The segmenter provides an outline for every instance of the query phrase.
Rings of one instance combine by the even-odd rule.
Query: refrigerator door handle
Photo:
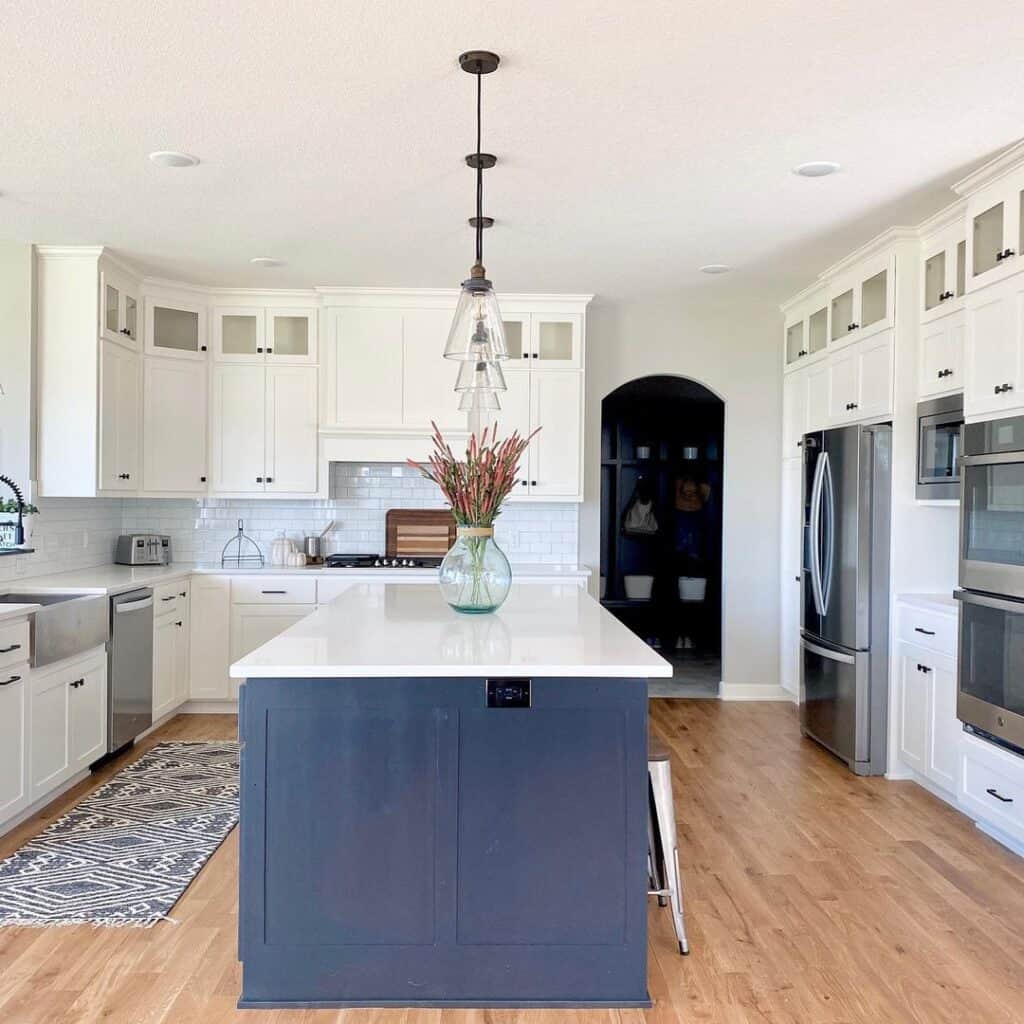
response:
[[[825,557],[824,567],[819,568],[819,589],[821,593],[822,615],[826,615],[830,602],[834,570],[835,538],[835,495],[832,470],[828,452],[824,451],[821,456],[824,465],[823,474],[822,501],[823,508],[827,508],[827,516],[825,525],[827,532],[824,537]]]
[[[816,611],[820,615],[824,616],[824,608],[821,581],[820,549],[821,545],[821,511],[823,480],[826,453],[822,452],[815,465],[810,500],[809,544],[811,588]]]
[[[849,665],[855,664],[856,660],[855,656],[823,647],[813,643],[805,638],[801,638],[802,647],[809,652],[830,660]]]

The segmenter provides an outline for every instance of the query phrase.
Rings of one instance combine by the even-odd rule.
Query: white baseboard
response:
[[[1024,846],[1017,840],[996,827],[976,820],[974,823],[977,829],[1004,846],[1012,852],[1021,857],[1024,857]]]
[[[190,700],[176,710],[174,714],[238,714],[238,700]]]
[[[730,701],[782,701],[793,703],[797,699],[795,695],[781,686],[775,685],[731,684],[723,681],[720,685],[719,696],[721,700]]]

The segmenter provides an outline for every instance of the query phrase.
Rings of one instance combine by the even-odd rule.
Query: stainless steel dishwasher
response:
[[[108,669],[108,752],[116,751],[133,740],[153,723],[153,591],[147,587],[112,597],[110,601],[110,643]]]

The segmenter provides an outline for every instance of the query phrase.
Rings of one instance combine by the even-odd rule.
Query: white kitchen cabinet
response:
[[[325,368],[327,375],[327,406],[324,412],[325,425],[340,429],[398,428],[403,424],[403,403],[400,383],[403,378],[403,354],[404,310],[397,308],[345,308],[335,311],[333,336]]]
[[[153,650],[153,720],[157,721],[171,711],[175,705],[175,696],[177,681],[177,638],[178,630],[175,614],[162,616],[154,621]]]
[[[402,424],[411,429],[430,431],[432,420],[443,430],[466,430],[468,416],[458,409],[460,395],[454,390],[459,367],[458,361],[443,359],[443,352],[452,320],[451,313],[444,308],[403,311],[402,408]]]
[[[806,371],[808,376],[807,389],[807,431],[822,429],[830,425],[831,379],[830,359],[810,368]]]
[[[1021,371],[1024,306],[1024,274],[968,295],[965,348],[964,413],[969,418],[985,414],[998,415],[1023,405]]]
[[[809,418],[809,386],[811,378],[809,371],[802,369],[785,375],[783,382],[783,421],[782,458],[787,459],[796,457],[802,452],[802,437],[810,429]]]
[[[964,351],[966,327],[966,313],[962,308],[952,313],[922,324],[920,336],[920,348],[918,364],[919,378],[918,394],[922,398],[930,398],[959,391],[964,388]]]
[[[100,318],[99,333],[102,338],[136,350],[140,348],[142,312],[138,282],[106,261],[100,260]]]
[[[99,479],[101,489],[107,491],[137,491],[139,487],[140,378],[140,360],[138,355],[119,344],[105,340],[101,343]]]
[[[231,647],[231,662],[236,661],[255,650],[316,610],[316,604],[289,604],[267,603],[263,604],[233,604],[231,611],[230,643]],[[239,679],[231,679],[231,698],[237,698]]]
[[[81,662],[71,675],[76,676],[70,682],[68,692],[69,750],[70,772],[74,773],[86,768],[106,753],[107,745],[107,685],[106,672],[107,666],[105,654],[100,654],[85,662]]]
[[[510,370],[529,369],[580,369],[583,364],[583,315],[575,312],[529,312],[507,308],[502,304],[502,317],[509,356],[503,367]]]
[[[315,309],[254,306],[215,307],[212,311],[213,349],[215,359],[228,362],[257,363],[287,363],[310,364],[317,361],[317,313]]]
[[[227,577],[198,574],[192,578],[190,586],[189,673],[189,696],[195,700],[226,700],[232,694],[228,671],[230,663],[231,579]]]
[[[859,340],[893,327],[895,320],[894,282],[895,278],[895,258],[889,251],[863,260],[850,269],[838,275],[829,285],[829,299],[830,342],[835,343]]]
[[[791,369],[826,350],[828,342],[828,321],[829,309],[827,292],[823,287],[810,294],[806,295],[783,307],[785,317],[784,326],[784,369]]]
[[[829,361],[828,406],[830,424],[836,425],[884,416],[891,413],[893,404],[893,340],[891,331],[881,335],[864,340],[844,350]]]
[[[860,395],[859,378],[859,362],[857,349],[850,349],[834,358],[830,365],[829,386],[829,423],[839,423],[856,418]]]
[[[962,727],[956,716],[956,695],[957,689],[954,662],[927,650],[902,643],[899,648],[900,713],[898,751],[902,762],[950,794],[955,793]]]
[[[212,445],[212,491],[228,493],[260,493],[264,491],[266,405],[265,369],[261,366],[219,364],[214,366],[212,376],[211,423]]]
[[[207,359],[207,345],[206,332],[208,312],[205,304],[170,294],[156,292],[147,295],[145,302],[146,322],[144,343],[146,352],[154,355],[203,361]]]
[[[967,249],[965,219],[965,204],[961,201],[941,215],[942,226],[923,235],[921,245],[921,272],[920,283],[921,323],[926,324],[949,315],[962,308],[966,287],[967,265]]]
[[[143,368],[143,458],[142,491],[155,494],[205,494],[207,490],[207,367],[201,363],[147,356]]]
[[[11,817],[27,805],[29,799],[27,763],[28,748],[27,705],[29,671],[27,662],[20,662],[0,668],[0,822]]]
[[[995,178],[990,183],[971,192],[967,200],[967,291],[983,288],[1011,277],[1022,270],[1021,253],[1022,231],[1024,224],[1024,169],[1018,168]],[[984,173],[984,168],[971,177],[976,178]]]
[[[54,669],[33,672],[30,678],[31,701],[29,714],[30,726],[30,803],[43,796],[68,776],[70,767],[68,716],[68,701],[71,681],[59,666]]]
[[[781,583],[780,592],[780,684],[792,694],[799,694],[801,665],[800,634],[802,611],[802,507],[803,457],[783,459],[782,472],[781,529],[780,546]]]
[[[582,376],[575,371],[531,371],[530,430],[539,430],[526,452],[529,478],[529,493],[531,497],[554,500],[582,500]]]
[[[317,489],[317,407],[318,383],[316,367],[277,365],[266,367],[264,482],[266,493],[314,493]]]
[[[187,599],[183,602],[175,622],[175,674],[173,690],[173,699],[175,706],[181,706],[188,698],[190,689],[189,682],[190,658],[190,613]]]

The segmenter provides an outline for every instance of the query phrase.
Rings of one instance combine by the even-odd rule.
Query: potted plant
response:
[[[0,515],[7,515],[15,517],[0,523],[0,546],[11,547],[16,544],[15,535],[19,508],[18,502],[12,499],[0,500]],[[22,506],[24,537],[24,544],[29,546],[34,532],[34,516],[38,515],[39,511],[35,505],[27,503]]]
[[[489,439],[486,427],[479,439],[472,434],[463,460],[456,458],[437,426],[432,421],[434,450],[426,465],[408,459],[408,464],[438,485],[450,506],[457,525],[456,541],[443,560],[439,573],[440,586],[446,601],[458,611],[469,613],[491,612],[500,606],[507,596],[511,585],[511,568],[506,557],[494,540],[494,524],[504,502],[517,482],[519,460],[537,431],[524,438],[516,432],[499,442],[496,426]]]

